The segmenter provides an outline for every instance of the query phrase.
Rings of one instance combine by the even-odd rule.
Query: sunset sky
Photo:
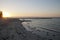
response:
[[[60,0],[0,0],[0,11],[7,12],[12,16],[10,17],[60,17]]]

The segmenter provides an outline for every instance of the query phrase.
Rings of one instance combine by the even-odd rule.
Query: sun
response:
[[[11,17],[10,13],[7,12],[3,12],[3,17]]]

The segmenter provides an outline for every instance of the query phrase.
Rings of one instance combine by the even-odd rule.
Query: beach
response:
[[[38,35],[32,34],[32,32],[27,31],[20,22],[20,21],[16,19],[17,20],[13,19],[12,20],[8,19],[10,20],[6,20],[9,21],[6,25],[6,22],[4,25],[4,23],[0,25],[0,40],[37,40],[38,39],[37,36]],[[40,38],[39,37],[39,39],[40,39]]]
[[[14,19],[7,19],[7,20],[4,20],[5,22],[3,22],[2,21],[0,22],[0,40],[60,40],[59,37],[60,37],[60,34],[49,30],[49,29],[44,29],[45,28],[39,27],[39,28],[34,27],[34,28],[31,28],[31,24],[29,24],[29,22],[27,22],[28,23],[27,25],[28,25],[28,27],[26,25],[23,24],[24,22],[21,21],[22,21],[16,18],[16,19],[14,18]],[[27,29],[29,26],[30,25],[30,30]],[[56,36],[57,34],[58,36]],[[36,22],[36,23],[38,23]],[[3,23],[1,24],[1,23]],[[26,23],[25,23],[26,24]],[[33,27],[33,26],[32,27]],[[27,27],[27,28],[26,27]],[[40,29],[39,29],[40,28]],[[55,33],[55,34],[54,34]]]

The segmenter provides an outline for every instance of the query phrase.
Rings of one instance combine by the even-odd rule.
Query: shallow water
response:
[[[60,40],[60,19],[29,19],[33,22],[23,22],[24,27],[29,31],[33,31],[33,33],[34,33],[41,36],[42,37],[46,37],[48,40],[50,38],[54,40]],[[53,37],[54,35],[55,37],[56,38]]]
[[[60,32],[60,19],[29,19],[33,22],[24,22],[23,25],[25,26],[36,27],[36,28],[41,27],[50,29],[55,30]]]

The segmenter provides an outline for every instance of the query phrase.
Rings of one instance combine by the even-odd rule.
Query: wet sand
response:
[[[7,20],[9,22],[5,23],[3,21],[2,25],[0,22],[0,40],[40,40],[40,36],[37,35],[32,33],[32,32],[27,31],[21,23],[22,22],[17,19],[15,20],[16,19],[9,20],[11,19]]]

